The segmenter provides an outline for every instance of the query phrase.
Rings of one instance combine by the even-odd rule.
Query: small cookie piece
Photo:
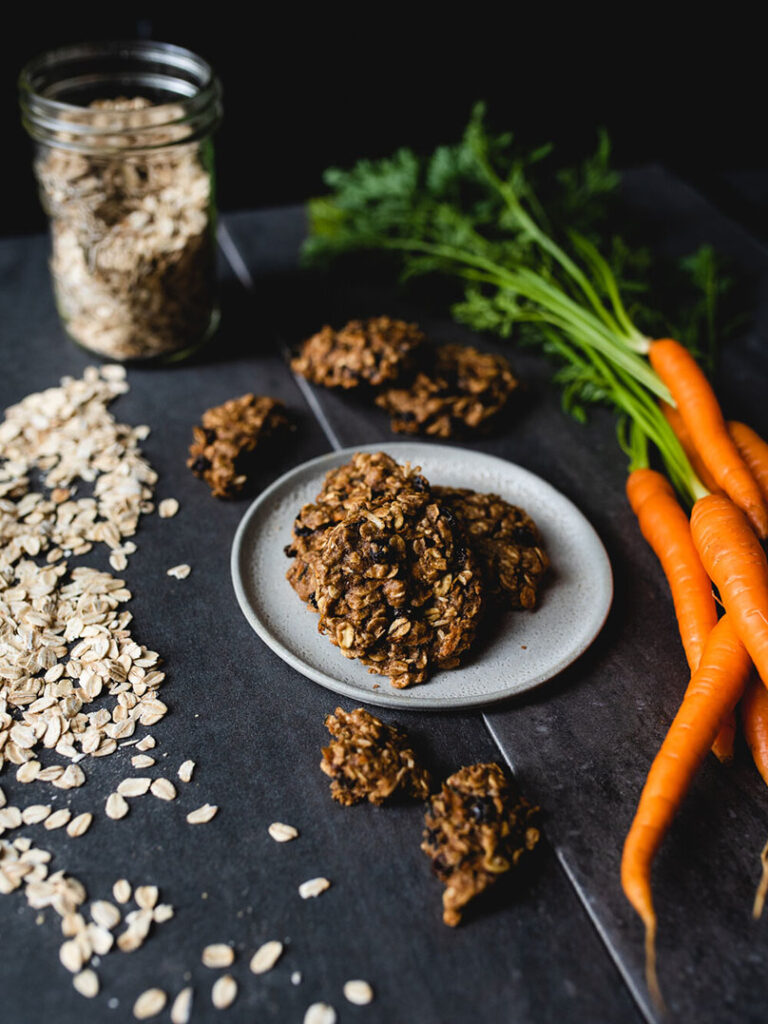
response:
[[[495,494],[481,494],[468,489],[457,489],[436,486],[433,490],[434,497],[454,512],[481,567],[487,594],[516,609],[532,609],[536,606],[538,586],[549,565],[549,559],[544,549],[541,535],[535,523],[524,510],[509,503]]]
[[[327,325],[303,343],[300,353],[291,362],[292,369],[314,384],[330,388],[339,387],[347,389],[364,384],[374,387],[394,382],[411,363],[413,353],[424,341],[424,333],[415,325],[385,315],[364,320],[353,320],[337,332]]]
[[[359,658],[372,672],[388,676],[397,689],[425,681],[433,668],[454,668],[473,641],[483,607],[483,589],[479,569],[452,512],[433,501],[429,492],[404,490],[393,500],[362,507],[331,529],[315,563],[316,599],[320,615],[318,627],[348,658]]]
[[[330,790],[333,798],[343,805],[350,806],[366,799],[376,805],[380,805],[397,791],[405,792],[419,800],[426,800],[430,791],[430,779],[428,771],[420,766],[405,734],[395,726],[388,726],[361,707],[348,713],[338,706],[334,714],[326,716],[325,724],[332,737],[331,743],[322,749],[321,770],[332,779]]]
[[[376,403],[391,415],[391,427],[396,433],[423,434],[444,438],[485,428],[501,413],[518,384],[506,359],[500,356],[483,353],[472,347],[450,344],[436,348],[432,367],[421,370],[409,386],[389,388],[376,398]]]
[[[214,496],[224,498],[232,497],[241,491],[247,480],[246,471],[252,454],[259,444],[290,424],[283,402],[269,397],[247,394],[207,410],[202,417],[202,425],[193,427],[194,441],[189,450],[188,466],[195,475],[205,480]]]
[[[425,831],[421,849],[430,857],[434,871],[446,887],[443,896],[443,921],[450,926],[459,925],[464,906],[518,863],[523,854],[536,846],[540,837],[538,825],[539,810],[522,797],[497,763],[481,763],[462,768],[443,783],[441,791],[430,798],[425,815]]]
[[[286,576],[303,601],[316,608],[314,593],[316,587],[314,564],[330,528],[343,520],[348,513],[364,505],[378,501],[385,497],[394,497],[408,488],[424,492],[430,490],[426,479],[408,465],[401,465],[385,452],[356,453],[350,461],[327,473],[323,487],[315,501],[304,506],[300,511],[294,523],[292,541],[285,549],[285,553],[294,560]]]

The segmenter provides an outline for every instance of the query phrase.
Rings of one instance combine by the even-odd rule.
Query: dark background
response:
[[[487,99],[495,127],[513,129],[523,143],[554,141],[566,161],[591,149],[597,125],[608,127],[619,167],[661,161],[761,231],[765,229],[762,174],[734,174],[766,171],[765,78],[760,26],[721,9],[714,24],[701,13],[695,26],[674,27],[670,8],[655,16],[650,8],[612,7],[610,16],[564,15],[549,5],[534,16],[510,5],[502,16],[497,5],[392,6],[356,5],[341,16],[335,8],[288,5],[273,10],[208,4],[200,12],[165,4],[160,14],[139,4],[131,15],[69,7],[64,15],[17,9],[0,42],[0,112],[8,156],[2,163],[5,197],[0,215],[0,234],[16,234],[44,228],[32,180],[29,144],[19,124],[15,80],[24,61],[48,47],[90,39],[143,36],[184,45],[206,57],[220,74],[225,92],[225,120],[218,137],[219,198],[222,209],[251,208],[300,200],[322,189],[321,171],[330,164],[348,164],[358,157],[384,155],[403,144],[425,149],[457,137],[474,99]]]

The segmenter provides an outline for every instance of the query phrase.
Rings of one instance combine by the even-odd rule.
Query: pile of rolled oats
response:
[[[211,173],[198,142],[159,146],[156,130],[150,134],[156,110],[148,100],[140,98],[93,102],[94,114],[89,123],[96,133],[111,129],[116,133],[111,155],[89,155],[65,147],[44,147],[35,166],[43,203],[51,219],[53,249],[51,267],[59,311],[71,336],[90,350],[118,360],[151,358],[192,347],[203,339],[210,326],[215,307],[215,244],[211,214],[212,198]],[[147,134],[147,149],[140,150],[143,129]],[[100,145],[108,150],[109,139],[99,135]]]

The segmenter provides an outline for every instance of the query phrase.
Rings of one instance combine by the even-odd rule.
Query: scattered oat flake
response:
[[[82,947],[76,939],[72,938],[64,942],[61,946],[59,952],[59,957],[60,961],[67,971],[73,974],[79,973],[83,966],[84,959]]]
[[[200,824],[209,822],[216,814],[218,810],[218,805],[211,805],[207,803],[186,815],[186,819],[189,824]]]
[[[168,498],[161,501],[158,506],[158,513],[161,518],[165,519],[175,516],[179,509],[179,502],[174,498]]]
[[[193,999],[193,991],[192,987],[186,987],[179,992],[174,1001],[171,1009],[170,1016],[172,1024],[188,1024],[190,1019]]]
[[[168,904],[159,904],[154,908],[153,915],[153,920],[158,924],[163,923],[174,917],[174,909],[172,905]]]
[[[159,1014],[165,1007],[167,1000],[166,994],[162,989],[156,988],[151,988],[142,993],[135,1002],[133,1008],[133,1014],[136,1019],[141,1020],[149,1019]]]
[[[159,897],[159,890],[157,886],[151,885],[144,885],[136,888],[134,894],[135,901],[140,908],[144,910],[152,910],[155,906]]]
[[[185,760],[180,766],[177,773],[180,780],[186,783],[191,781],[196,764],[194,760]]]
[[[212,988],[211,996],[214,1007],[218,1009],[225,1009],[232,1005],[237,996],[238,988],[237,983],[231,975],[225,975],[217,979]]]
[[[99,992],[99,982],[98,975],[90,968],[82,971],[73,977],[73,986],[80,994],[87,998],[94,998]]]
[[[156,740],[150,734],[136,743],[136,749],[140,751],[145,751],[149,749],[153,749],[156,745]]]
[[[281,843],[290,841],[298,837],[299,833],[295,827],[279,822],[275,822],[269,825],[268,830],[269,835],[277,842]]]
[[[29,825],[37,824],[45,820],[51,813],[51,805],[36,804],[27,806],[21,813],[23,823]]]
[[[229,967],[234,961],[235,957],[234,949],[229,945],[222,943],[215,943],[207,946],[203,949],[202,956],[202,962],[204,966],[214,969]]]
[[[82,836],[89,829],[93,819],[93,815],[89,812],[84,812],[72,819],[67,826],[67,833],[72,838],[76,838]]]
[[[374,995],[372,987],[367,981],[360,979],[348,980],[344,985],[343,990],[345,998],[351,1003],[357,1005],[366,1005],[372,1001]]]
[[[302,883],[299,887],[299,894],[303,900],[316,897],[329,888],[331,884],[329,880],[323,877],[316,877]]]
[[[117,788],[117,792],[120,796],[129,797],[137,797],[146,794],[152,783],[151,777],[131,777],[125,779],[120,782]]]
[[[187,578],[191,572],[191,568],[188,564],[182,563],[167,570],[167,575],[180,580]]]
[[[276,964],[283,952],[283,945],[280,941],[274,940],[265,943],[255,952],[250,962],[250,970],[255,974],[262,974],[271,970]]]
[[[127,802],[120,793],[111,793],[106,802],[105,812],[109,818],[116,820],[121,819],[127,815],[129,810],[129,806]]]
[[[303,1024],[336,1024],[337,1016],[333,1007],[328,1004],[318,1002],[309,1006],[304,1017]]]
[[[151,793],[156,797],[163,800],[170,801],[175,799],[177,794],[176,788],[170,780],[161,777],[154,780],[150,787]]]
[[[54,812],[44,820],[44,828],[48,830],[53,830],[64,826],[70,821],[71,815],[70,809],[63,808]]]
[[[105,900],[98,900],[91,903],[90,909],[91,917],[96,924],[108,930],[112,930],[120,923],[121,915],[117,907]]]
[[[141,754],[131,757],[131,763],[134,768],[139,769],[152,767],[155,763],[155,759],[152,757],[145,754]]]
[[[132,889],[130,883],[125,879],[119,879],[114,883],[112,892],[115,899],[118,903],[123,904],[127,903],[130,899],[132,894]]]

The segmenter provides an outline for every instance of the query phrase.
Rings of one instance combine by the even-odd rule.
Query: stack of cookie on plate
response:
[[[423,332],[416,326],[384,315],[364,320],[353,320],[337,331],[327,325],[304,342],[299,353],[292,361],[292,369],[316,385],[347,390],[355,388],[374,395],[376,404],[390,414],[392,430],[400,433],[423,434],[442,438],[484,430],[499,421],[518,383],[506,359],[466,346],[451,344],[428,346]]]
[[[432,486],[418,470],[398,463],[384,452],[355,454],[349,462],[330,471],[317,498],[299,511],[286,553],[293,561],[286,576],[302,600],[319,613],[318,627],[346,657],[359,659],[372,672],[387,676],[397,689],[425,682],[434,671],[456,667],[475,641],[484,612],[490,605],[527,609],[535,607],[539,583],[549,564],[539,531],[527,514],[496,495]]]

